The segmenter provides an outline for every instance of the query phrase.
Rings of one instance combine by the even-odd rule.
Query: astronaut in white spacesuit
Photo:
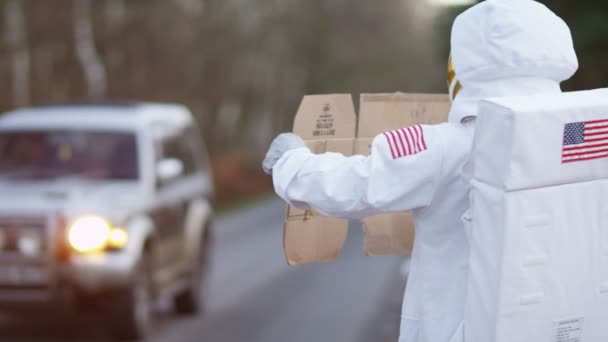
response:
[[[382,213],[413,210],[416,232],[408,282],[402,310],[400,342],[463,342],[463,322],[468,262],[468,243],[461,217],[468,208],[468,182],[466,168],[472,145],[478,102],[483,98],[560,92],[560,83],[574,75],[578,65],[569,28],[563,21],[543,5],[531,0],[487,0],[467,10],[454,21],[451,42],[453,68],[449,74],[450,95],[453,101],[448,123],[436,125],[419,125],[383,133],[374,138],[370,155],[346,157],[336,153],[313,154],[299,137],[290,133],[279,135],[271,145],[263,165],[266,172],[271,173],[277,194],[287,202],[298,207],[312,208],[323,214],[344,218],[361,218]]]

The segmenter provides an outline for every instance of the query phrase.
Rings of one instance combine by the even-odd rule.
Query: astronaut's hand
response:
[[[304,141],[298,136],[292,133],[283,133],[278,135],[271,144],[262,165],[264,172],[270,175],[272,174],[272,170],[278,160],[282,157],[284,153],[290,150],[303,147],[306,147]]]

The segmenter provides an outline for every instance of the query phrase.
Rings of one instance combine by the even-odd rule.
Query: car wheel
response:
[[[150,272],[144,261],[138,267],[131,283],[129,287],[118,291],[112,294],[107,303],[107,315],[108,321],[111,325],[112,337],[117,340],[139,340],[145,338],[149,330],[151,317],[151,299]]]
[[[185,315],[194,315],[203,311],[202,295],[203,289],[203,285],[208,258],[211,235],[210,228],[206,228],[203,240],[199,249],[195,264],[187,277],[187,281],[188,283],[186,288],[174,296],[174,306],[176,314]]]

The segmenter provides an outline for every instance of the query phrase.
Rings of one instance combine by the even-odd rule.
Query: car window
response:
[[[194,142],[192,138],[191,130],[185,130],[180,132],[180,134],[165,138],[160,145],[161,150],[160,153],[160,159],[174,158],[181,161],[183,165],[183,175],[190,175],[194,173],[198,170],[198,163],[193,152],[193,146]]]

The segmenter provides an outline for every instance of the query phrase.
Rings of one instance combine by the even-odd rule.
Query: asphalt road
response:
[[[352,224],[346,246],[337,262],[292,267],[288,267],[282,252],[282,220],[285,208],[281,201],[272,199],[217,219],[213,255],[208,281],[204,289],[206,310],[203,315],[191,318],[177,318],[172,315],[170,306],[161,300],[158,305],[154,329],[150,342],[195,342],[207,341],[218,342],[304,342],[317,341],[340,342],[397,341],[400,307],[404,284],[400,269],[403,258],[397,257],[364,257],[362,250],[363,242],[360,226]],[[26,341],[105,340],[99,317],[48,312],[26,317],[0,316],[0,341]]]

